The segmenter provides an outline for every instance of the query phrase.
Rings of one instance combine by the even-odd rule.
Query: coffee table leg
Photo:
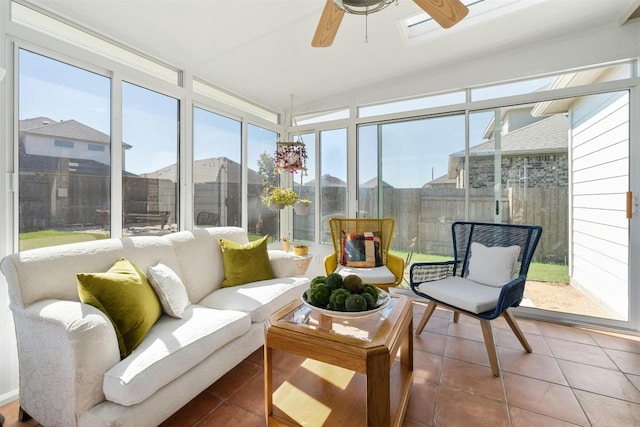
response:
[[[373,427],[378,426],[390,426],[390,362],[389,355],[383,354],[367,358],[367,426]]]
[[[265,405],[265,410],[267,425],[269,424],[269,419],[273,412],[273,405],[272,376],[272,350],[265,342],[264,349],[264,383]]]
[[[401,349],[400,356],[401,364],[409,371],[413,371],[413,320],[411,320],[405,333],[405,337],[401,345]]]

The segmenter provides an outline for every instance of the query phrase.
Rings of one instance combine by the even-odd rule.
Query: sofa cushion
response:
[[[185,309],[182,320],[163,315],[150,331],[145,339],[131,355],[114,366],[105,373],[103,389],[107,400],[126,406],[142,402],[161,388],[191,369],[217,350],[249,330],[251,323],[248,315],[239,311],[217,310],[196,305],[190,305]]]
[[[476,242],[471,242],[471,254],[468,267],[467,279],[486,285],[500,287],[513,280],[514,269],[520,252],[520,247],[516,245],[507,247],[502,247],[498,246],[488,247]]]
[[[482,284],[457,276],[453,276],[440,280],[426,282],[419,285],[419,291],[434,299],[442,301],[476,314],[481,313],[495,309],[502,288]]]
[[[223,238],[243,244],[248,242],[247,232],[243,229],[238,227],[211,227],[188,230],[167,234],[161,237],[174,248],[179,267],[178,269],[167,263],[179,276],[184,284],[191,302],[198,303],[204,298],[219,288],[224,278],[223,263],[219,240]]]
[[[173,269],[184,280],[184,274],[180,268],[171,244],[164,236],[135,236],[133,237],[106,239],[52,246],[23,251],[5,257],[2,262],[3,273],[11,275],[12,279],[17,283],[17,287],[9,286],[12,302],[20,307],[26,307],[38,301],[49,299],[57,299],[80,302],[77,285],[77,273],[86,272],[105,272],[117,261],[123,257],[131,261],[145,271],[148,265],[155,265],[159,260]],[[211,246],[215,246],[219,248],[217,242],[212,242]]]
[[[342,265],[338,265],[335,271],[337,273],[344,277],[353,274],[360,276],[364,283],[375,284],[385,284],[394,283],[396,279],[395,275],[385,265],[378,267],[350,267]]]
[[[302,277],[294,278],[281,278],[254,282],[243,285],[225,288],[219,290],[202,300],[200,304],[205,306],[222,310],[236,310],[244,312],[250,315],[251,321],[255,323],[263,321],[283,306],[300,297],[303,291],[309,287],[309,279]]]
[[[267,246],[268,244],[268,236],[264,236],[263,238],[246,244],[242,244],[226,239],[220,239],[220,246],[222,251],[224,271],[225,278],[222,283],[222,287],[229,287],[262,280],[274,279],[274,276],[268,254]]]
[[[190,303],[185,287],[178,275],[170,268],[162,263],[159,263],[154,266],[148,266],[147,271],[148,279],[157,295],[166,314],[173,317],[181,318],[184,310]]]
[[[161,305],[145,274],[136,265],[124,258],[120,258],[106,273],[77,273],[77,279],[78,293],[81,301],[97,308],[103,312],[113,324],[118,341],[121,357],[125,358],[140,344],[149,330],[155,323],[162,313]]]

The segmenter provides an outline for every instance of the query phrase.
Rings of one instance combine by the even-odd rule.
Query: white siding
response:
[[[625,216],[626,194],[629,184],[629,95],[625,92],[585,97],[572,107],[571,120],[573,199],[571,275],[572,283],[595,298],[610,310],[615,319],[628,320],[628,242],[629,238],[628,221]]]
[[[110,152],[109,147],[105,147],[105,151],[97,151],[89,150],[89,143],[82,141],[61,138],[54,138],[46,136],[28,135],[25,138],[25,154],[59,157],[91,160],[108,165],[110,162]],[[54,139],[60,139],[74,143],[74,148],[66,148],[56,147],[54,143]],[[99,143],[91,142],[91,144],[100,145]]]

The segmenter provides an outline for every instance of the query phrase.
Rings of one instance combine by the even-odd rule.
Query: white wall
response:
[[[619,320],[627,320],[628,302],[629,222],[625,216],[626,194],[629,184],[629,94],[616,93],[590,96],[585,98],[571,109],[572,207],[571,283],[602,303]]]

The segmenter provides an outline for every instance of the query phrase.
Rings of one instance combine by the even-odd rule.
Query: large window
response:
[[[109,208],[110,196],[110,141],[111,79],[22,49],[19,53],[19,143],[18,149],[19,167],[19,250],[85,240],[108,237],[110,232]]]
[[[451,163],[455,152],[464,154],[465,140],[465,124],[463,115],[448,116],[384,124],[359,126],[358,134],[358,215],[362,217],[393,217],[396,221],[392,248],[405,252],[413,240],[416,250],[425,253],[438,253],[443,245],[450,246],[449,242],[440,242],[439,237],[446,238],[451,236],[447,229],[454,220],[464,218],[465,206],[464,189],[460,188],[455,176],[451,172]]]
[[[347,133],[346,129],[335,129],[320,132],[320,141],[321,175],[319,176],[320,184],[320,193],[321,227],[323,231],[321,235],[321,243],[331,243],[331,237],[328,222],[331,217],[343,217],[348,215],[347,210]]]
[[[178,157],[179,135],[179,101],[171,97],[128,83],[123,83],[122,103],[123,144],[122,179],[123,222],[124,234],[156,234],[176,230],[178,221],[177,196],[179,170]]]
[[[194,108],[194,153],[193,172],[194,192],[193,196],[194,210],[194,222],[196,226],[208,226],[241,225],[242,178],[241,163],[241,122],[198,108]]]
[[[307,213],[301,216],[300,211],[294,211],[293,222],[294,226],[293,231],[293,237],[295,241],[311,242],[315,241],[315,227],[316,221],[315,208],[319,202],[316,198],[316,186],[318,177],[316,171],[316,142],[315,133],[301,134],[302,140],[306,147],[307,157],[307,171],[296,173],[292,175],[294,188],[300,199],[308,200],[312,202]]]
[[[261,201],[261,197],[267,188],[280,185],[279,175],[274,170],[274,154],[278,136],[276,132],[253,125],[248,125],[247,146],[248,197],[248,232],[260,235],[269,235],[276,240],[280,234],[280,222],[279,211],[271,209]]]

